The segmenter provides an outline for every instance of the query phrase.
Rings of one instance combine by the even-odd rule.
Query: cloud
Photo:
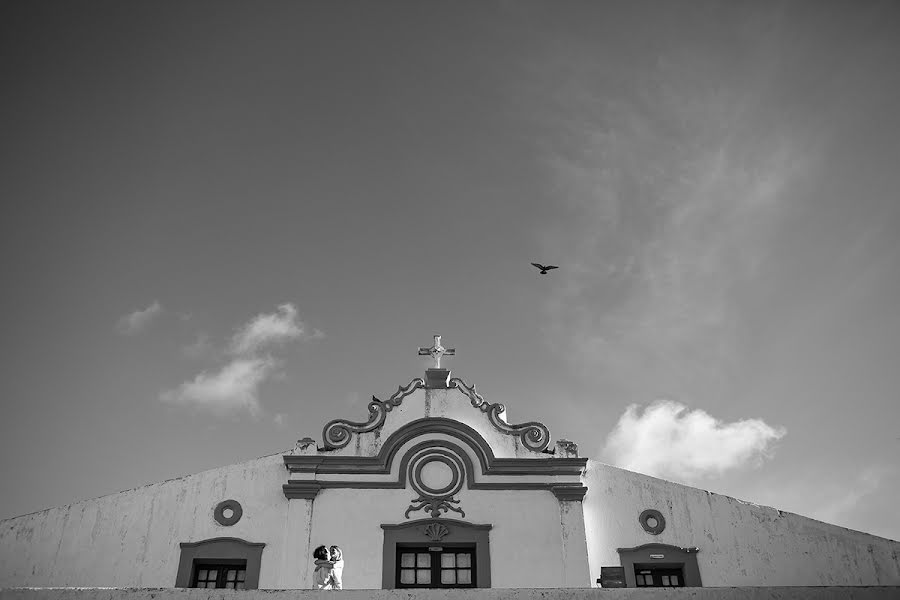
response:
[[[204,333],[200,333],[192,343],[182,348],[182,353],[187,357],[193,359],[201,359],[213,355],[216,351],[212,345],[208,334]]]
[[[117,331],[124,335],[133,335],[141,332],[155,319],[163,313],[163,308],[158,301],[155,301],[144,309],[139,309],[123,316],[118,321],[116,327]]]
[[[259,397],[259,390],[265,381],[282,378],[284,374],[279,368],[281,362],[272,354],[273,348],[298,339],[319,339],[325,335],[318,329],[308,332],[304,323],[298,319],[297,311],[293,304],[286,303],[277,307],[276,312],[259,314],[237,329],[224,353],[212,346],[208,334],[200,333],[194,342],[181,350],[189,358],[216,357],[220,360],[231,358],[219,371],[205,371],[174,389],[163,391],[158,398],[165,403],[208,410],[220,416],[246,413],[256,418],[263,413]],[[277,426],[283,426],[285,421],[284,414],[275,414],[272,421]]]
[[[555,287],[546,304],[546,340],[575,367],[593,373],[601,369],[603,379],[646,398],[700,392],[720,397],[740,362],[742,331],[747,325],[742,293],[758,281],[772,255],[773,241],[796,209],[794,187],[813,161],[810,144],[789,126],[773,121],[760,98],[773,59],[751,44],[742,49],[752,69],[742,77],[734,77],[734,55],[711,52],[714,36],[687,42],[675,39],[657,41],[672,46],[648,64],[643,52],[614,61],[595,60],[597,42],[558,40],[534,60],[534,89],[523,90],[536,133],[537,158],[548,196],[556,203],[553,221],[542,222],[538,235],[542,254],[561,264]]]
[[[617,466],[650,475],[687,482],[692,482],[707,476],[748,465],[758,465],[771,454],[771,444],[786,434],[785,428],[771,426],[759,419],[744,419],[730,423],[719,421],[700,409],[689,410],[682,404],[670,401],[658,401],[645,409],[641,415],[638,405],[629,405],[608,437],[603,453]]]
[[[232,339],[229,350],[231,354],[238,355],[253,354],[268,346],[278,345],[292,340],[303,339],[318,339],[325,336],[322,332],[316,329],[311,333],[307,333],[305,324],[297,318],[297,310],[293,304],[286,303],[277,307],[276,312],[272,313],[262,313],[253,318],[236,332]]]
[[[164,391],[160,396],[161,401],[171,404],[209,410],[214,413],[221,416],[241,413],[245,411],[252,416],[257,416],[262,412],[259,400],[259,387],[277,369],[277,361],[270,357],[255,357],[253,358],[238,358],[227,364],[219,371],[214,373],[202,372],[191,381],[184,383],[172,390]]]

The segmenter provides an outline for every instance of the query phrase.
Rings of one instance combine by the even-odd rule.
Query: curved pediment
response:
[[[461,422],[441,417],[428,417],[413,421],[400,428],[387,439],[376,456],[329,455],[327,451],[311,455],[284,455],[283,460],[292,478],[283,488],[288,497],[312,498],[322,488],[406,488],[408,483],[422,496],[447,496],[446,490],[433,490],[423,482],[421,475],[424,465],[440,462],[446,465],[453,485],[448,485],[455,493],[464,486],[469,489],[548,489],[569,498],[585,494],[580,479],[588,460],[584,458],[497,458],[485,439],[475,429]]]

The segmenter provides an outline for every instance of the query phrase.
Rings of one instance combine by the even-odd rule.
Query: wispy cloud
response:
[[[277,307],[276,312],[259,314],[238,328],[224,352],[218,351],[213,347],[206,334],[200,334],[196,341],[182,350],[188,356],[194,358],[216,355],[230,357],[230,361],[225,364],[217,371],[200,373],[193,379],[160,394],[160,400],[166,403],[211,411],[218,415],[233,415],[245,412],[255,418],[263,413],[258,391],[265,381],[278,378],[280,361],[272,354],[273,350],[289,342],[307,339],[318,339],[325,335],[317,329],[308,332],[306,326],[298,317],[297,311],[293,304],[286,303]],[[284,425],[284,415],[277,414],[272,418],[276,426]]]
[[[604,453],[615,466],[647,474],[691,483],[709,475],[717,475],[729,470],[750,465],[759,465],[770,453],[772,444],[786,434],[785,428],[771,426],[759,419],[745,419],[729,423],[722,422],[700,409],[691,410],[677,402],[659,401],[646,408],[642,413],[637,405],[628,406],[607,439]]]
[[[205,333],[200,333],[193,342],[183,347],[181,352],[187,357],[193,359],[200,359],[208,357],[216,353],[216,349],[212,345],[209,335]]]
[[[305,338],[320,338],[325,335],[319,330],[308,332],[304,323],[297,318],[297,308],[292,304],[286,303],[277,307],[275,313],[263,313],[256,316],[244,325],[238,329],[231,341],[230,352],[236,355],[245,355],[257,352],[268,346],[278,345],[290,341]]]
[[[543,59],[540,81],[552,82],[552,91],[538,90],[532,96],[545,99],[533,112],[540,125],[539,155],[549,192],[558,204],[553,224],[541,228],[542,254],[560,262],[558,285],[547,304],[548,341],[579,366],[631,387],[642,380],[660,394],[681,393],[698,381],[723,382],[736,362],[742,320],[740,292],[755,281],[770,255],[773,240],[793,209],[790,187],[808,166],[809,154],[789,127],[774,127],[757,112],[771,57],[761,55],[745,77],[734,77],[728,60],[707,52],[701,42],[686,44],[681,40],[649,66],[642,55],[639,70],[624,61],[585,61],[584,56],[595,56],[592,46],[554,44]]]
[[[157,301],[155,301],[143,309],[139,309],[122,316],[118,321],[116,327],[117,331],[124,335],[132,335],[142,332],[154,320],[163,313],[163,306]]]
[[[276,361],[270,357],[235,359],[223,367],[220,371],[212,373],[206,372],[200,373],[191,381],[182,384],[173,390],[163,392],[159,398],[166,403],[208,410],[218,415],[236,414],[246,410],[251,416],[257,416],[262,412],[259,400],[259,387],[273,372],[277,366]]]

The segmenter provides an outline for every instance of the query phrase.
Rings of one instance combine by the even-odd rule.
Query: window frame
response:
[[[396,589],[473,589],[478,587],[478,573],[477,550],[475,544],[453,543],[444,544],[435,542],[433,545],[400,543],[396,545],[396,560],[394,581]],[[471,572],[471,584],[444,584],[441,580],[441,573],[444,569],[440,559],[442,554],[451,552],[455,554],[462,553],[462,550],[471,555],[471,564],[469,568]],[[419,554],[426,553],[431,555],[431,582],[427,584],[402,584],[400,575],[403,568],[400,557],[404,553],[410,553]],[[440,550],[433,550],[433,548],[440,548]],[[454,570],[459,571],[458,566]],[[419,570],[417,566],[414,570]]]
[[[198,542],[180,542],[180,556],[176,576],[175,587],[184,588],[190,588],[194,584],[196,576],[196,566],[202,564],[206,565],[245,563],[245,572],[244,589],[258,589],[262,554],[266,543],[253,543],[237,538],[223,538],[206,539]]]
[[[664,588],[687,587],[684,572],[684,567],[682,563],[661,563],[655,564],[639,563],[635,563],[633,567],[636,587],[643,588]],[[654,585],[642,585],[637,583],[637,579],[639,571],[649,570]],[[677,575],[679,579],[679,585],[664,584],[662,581],[663,576],[671,577],[673,575]]]
[[[448,518],[428,518],[397,524],[381,524],[384,534],[382,561],[382,589],[397,589],[399,584],[398,547],[465,547],[472,548],[474,552],[474,561],[473,565],[475,584],[472,588],[491,588],[491,579],[489,533],[492,528],[491,524],[475,524]],[[437,538],[429,537],[428,530],[431,525],[445,527],[448,531]]]
[[[652,543],[632,548],[618,548],[617,551],[620,556],[620,563],[623,568],[627,587],[631,588],[638,587],[636,581],[636,566],[643,568],[662,568],[667,569],[680,568],[682,572],[683,587],[703,587],[697,559],[698,547],[682,548],[666,544]]]
[[[242,559],[241,560],[223,559],[196,559],[194,562],[190,588],[197,588],[200,570],[204,570],[216,569],[218,573],[216,580],[216,586],[211,588],[207,585],[204,589],[242,589],[246,589],[247,571],[247,561]],[[227,585],[227,571],[233,568],[237,568],[238,571],[244,571],[244,576],[243,580],[239,582],[244,584],[244,587],[238,588],[229,588]],[[238,582],[237,576],[234,582]],[[219,583],[223,583],[220,587]]]

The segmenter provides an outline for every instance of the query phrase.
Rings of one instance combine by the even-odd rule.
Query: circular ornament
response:
[[[658,510],[652,509],[646,509],[639,515],[639,521],[642,528],[648,533],[652,535],[657,535],[663,531],[666,525],[664,517]]]
[[[464,483],[465,468],[461,460],[456,454],[443,449],[430,449],[421,453],[412,460],[410,466],[410,486],[423,497],[451,497],[460,491]],[[432,487],[436,482],[433,478],[440,480],[437,487]]]
[[[239,502],[232,499],[220,502],[216,507],[214,513],[214,518],[216,522],[223,526],[231,526],[237,523],[242,516],[242,508]]]

